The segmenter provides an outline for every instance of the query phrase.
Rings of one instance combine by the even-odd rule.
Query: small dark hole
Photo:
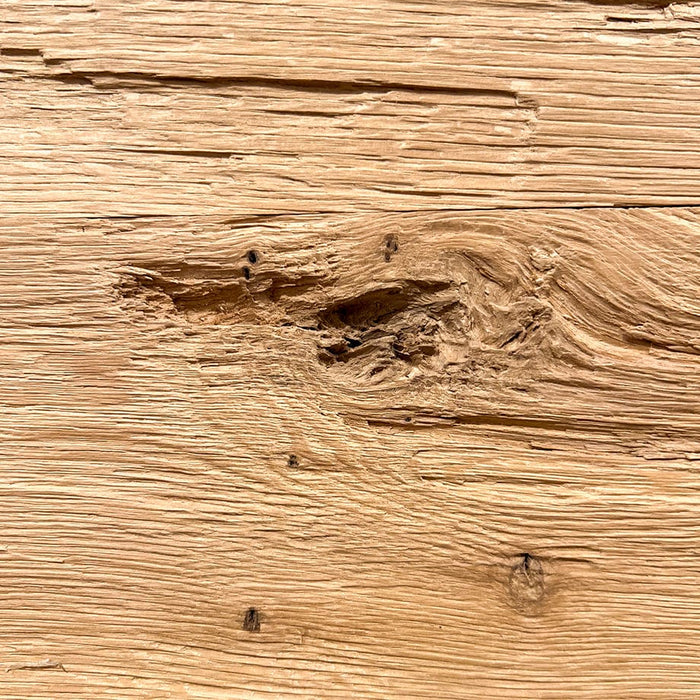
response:
[[[386,262],[391,261],[393,254],[397,253],[399,248],[397,238],[392,234],[391,234],[385,238],[385,247],[384,258]]]
[[[335,315],[339,323],[343,324],[348,325],[348,317],[349,311],[347,307],[343,305],[339,305],[335,310]]]
[[[290,454],[288,460],[288,466],[292,468],[298,467],[299,463],[298,458],[296,454]]]
[[[251,277],[251,271],[249,267],[243,267],[242,271],[243,271],[244,278],[249,281]]]
[[[260,632],[260,617],[259,613],[256,608],[252,607],[245,612],[243,623],[243,630],[250,632]]]
[[[253,264],[257,263],[259,258],[258,253],[254,250],[250,250],[247,254],[247,258],[250,263]]]
[[[407,416],[404,418],[405,422],[409,423],[412,422],[412,418],[409,416]]]

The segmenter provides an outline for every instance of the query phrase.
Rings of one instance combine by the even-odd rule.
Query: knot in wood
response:
[[[545,593],[545,579],[543,566],[539,558],[526,553],[518,556],[518,561],[512,566],[508,583],[508,589],[514,607],[523,612],[529,612],[536,608],[543,598]]]

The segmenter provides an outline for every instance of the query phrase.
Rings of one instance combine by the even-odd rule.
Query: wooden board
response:
[[[389,211],[417,209],[621,205],[690,205],[700,202],[700,5],[628,5],[568,2],[382,3],[154,2],[8,0],[0,17],[0,76],[5,75],[0,126],[6,137],[0,147],[0,203],[10,214],[126,215],[348,212],[357,208]]]
[[[329,3],[13,2],[0,15],[0,307],[2,311],[0,447],[0,698],[674,698],[696,698],[700,690],[700,211],[697,134],[700,9],[694,4],[535,2],[333,4]]]

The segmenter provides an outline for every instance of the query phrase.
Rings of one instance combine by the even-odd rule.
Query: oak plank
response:
[[[0,19],[0,71],[3,87],[0,211],[8,215],[247,215],[251,213],[379,211],[517,207],[697,205],[700,191],[698,10],[693,3],[481,2],[462,4],[389,2],[358,3],[158,2],[105,3],[82,0],[68,3],[9,0]]]
[[[697,493],[700,337],[698,241],[700,209],[662,208],[226,217],[0,218],[0,284],[3,311],[1,449],[0,554],[3,697],[487,697],[688,698],[696,696],[700,638]],[[254,607],[260,629],[245,621]]]

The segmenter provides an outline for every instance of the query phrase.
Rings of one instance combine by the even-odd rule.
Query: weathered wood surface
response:
[[[700,394],[697,242],[698,210],[655,210],[290,217],[245,221],[164,217],[131,221],[8,221],[2,226],[4,318],[2,577],[4,657],[14,667],[1,682],[7,697],[93,691],[115,697],[264,695],[318,697],[573,697],[690,697],[698,692],[695,670],[700,657],[698,399]],[[259,610],[260,632],[242,629],[247,609]],[[15,665],[48,661],[63,667],[52,672]]]
[[[5,0],[0,17],[0,74],[5,76],[1,105],[0,200],[6,213],[41,213],[134,215],[308,212],[346,212],[355,208],[393,210],[552,206],[697,204],[700,200],[700,6],[693,3],[629,5],[569,2],[367,3],[103,1],[36,2]]]
[[[3,335],[0,431],[0,698],[696,698],[700,692],[700,225],[698,113],[699,11],[697,4],[539,2],[330,4],[205,2],[11,2],[0,13],[0,303]]]

